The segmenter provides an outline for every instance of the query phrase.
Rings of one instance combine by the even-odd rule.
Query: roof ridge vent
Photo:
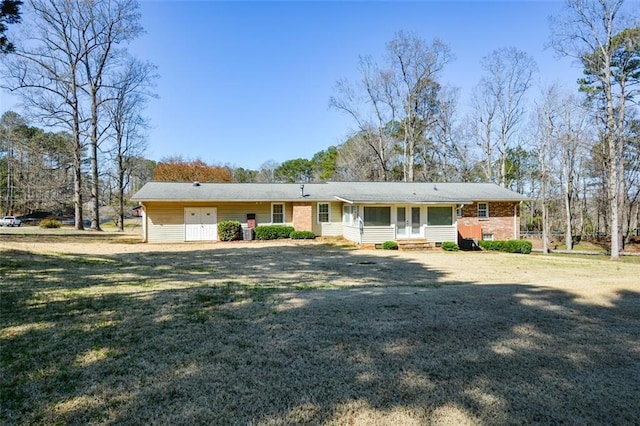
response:
[[[192,185],[192,186],[197,187],[201,186],[200,185],[200,182],[198,181],[194,181]]]

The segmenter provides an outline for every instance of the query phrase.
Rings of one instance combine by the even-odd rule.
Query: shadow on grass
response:
[[[2,381],[0,415],[8,423],[169,423],[188,424],[394,423],[446,421],[450,423],[634,423],[640,410],[640,292],[620,292],[608,306],[584,304],[567,292],[528,285],[450,285],[444,273],[393,255],[381,256],[317,245],[306,247],[268,247],[81,257],[13,252],[0,260],[2,287],[0,312]]]

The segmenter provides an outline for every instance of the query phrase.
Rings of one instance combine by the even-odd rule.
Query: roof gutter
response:
[[[460,205],[468,205],[474,203],[470,201],[416,201],[388,200],[347,200],[336,197],[336,199],[351,204],[375,204],[382,205],[393,204],[416,205],[449,205],[453,204]]]
[[[354,204],[354,202],[350,200],[337,196],[334,196],[334,198],[340,201],[350,204]]]
[[[171,199],[167,198],[157,199],[152,199],[132,198],[131,201],[136,201],[140,203],[145,202],[175,202],[190,203],[194,202],[201,203],[263,203],[286,202],[315,201],[313,202],[334,201],[331,199],[301,199],[301,196],[296,198],[292,198],[282,199],[278,198],[270,199],[228,199],[226,200],[209,198],[205,199]]]

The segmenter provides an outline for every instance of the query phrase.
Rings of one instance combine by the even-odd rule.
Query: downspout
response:
[[[139,202],[139,204],[142,208],[142,242],[146,243],[148,239],[148,234],[147,236],[148,231],[147,220],[146,206],[141,202]]]
[[[514,223],[513,224],[513,238],[514,240],[518,240],[520,238],[517,218],[517,214],[519,206],[523,203],[520,200],[519,204],[514,203],[514,212],[513,219]]]
[[[360,215],[360,207],[356,206],[357,215],[358,233],[358,244],[362,244],[363,239],[364,227],[364,223],[363,219]]]

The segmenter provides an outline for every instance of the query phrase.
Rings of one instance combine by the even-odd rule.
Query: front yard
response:
[[[488,253],[402,252],[358,250],[322,242],[151,245],[135,243],[135,238],[113,234],[78,233],[22,234],[0,234],[0,416],[6,424],[40,423],[197,424],[347,424],[636,423],[640,409],[640,257],[613,262],[603,257],[546,256]]]

